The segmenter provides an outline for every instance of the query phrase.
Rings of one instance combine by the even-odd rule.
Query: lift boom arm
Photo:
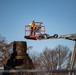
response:
[[[57,39],[61,38],[71,40],[76,41],[76,32],[75,34],[71,34],[61,35],[54,34],[56,35],[51,36],[47,34],[41,34],[37,37],[39,37],[39,40],[46,39]]]

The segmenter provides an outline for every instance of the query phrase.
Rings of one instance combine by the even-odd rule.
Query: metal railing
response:
[[[33,70],[26,70],[28,69],[24,70],[26,69],[23,69],[19,70],[0,70],[0,74],[1,73],[0,75],[3,74],[1,75],[7,75],[5,74],[10,75],[76,75],[76,70],[35,70],[37,69]]]

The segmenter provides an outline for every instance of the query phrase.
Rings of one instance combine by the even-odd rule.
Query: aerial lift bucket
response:
[[[42,26],[42,22],[35,22],[36,25],[36,29],[34,30],[32,36],[31,33],[31,27],[28,25],[25,26],[25,36],[23,36],[27,39],[38,40],[39,36],[39,34],[45,34],[45,26]],[[34,34],[35,31],[36,34]]]

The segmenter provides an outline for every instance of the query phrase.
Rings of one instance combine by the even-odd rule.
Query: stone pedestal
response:
[[[10,58],[7,62],[5,68],[5,70],[9,70],[12,69],[16,70],[23,69],[34,69],[35,68],[33,64],[31,59],[30,58],[27,53],[27,43],[23,41],[14,41],[13,44],[13,53],[12,53]],[[20,75],[19,73],[18,75]],[[30,73],[29,75],[31,75]],[[21,75],[22,75],[22,74],[21,73]],[[24,74],[23,73],[23,75],[24,75]],[[25,75],[26,75],[26,74],[25,73]],[[32,73],[32,75],[33,75],[33,74]]]

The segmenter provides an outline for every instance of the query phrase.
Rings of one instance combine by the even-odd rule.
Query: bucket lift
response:
[[[74,34],[67,34],[63,35],[53,34],[55,35],[51,36],[50,35],[45,33],[45,26],[42,26],[43,23],[41,22],[35,22],[36,26],[36,31],[35,29],[36,34],[34,35],[30,35],[31,31],[31,27],[28,25],[25,26],[25,36],[23,36],[27,39],[39,40],[43,40],[44,38],[44,40],[51,39],[62,39],[60,38],[65,39],[75,41],[74,51],[72,52],[71,59],[69,63],[69,65],[68,70],[72,70],[74,66],[76,59],[76,33]],[[71,71],[70,73],[69,71],[68,75],[72,75]]]
[[[31,32],[31,27],[28,25],[25,26],[25,36],[23,36],[27,39],[30,39],[35,40],[39,39],[39,35],[41,34],[45,34],[45,26],[41,25],[44,23],[40,22],[35,22],[36,27],[33,31],[33,34],[31,35],[30,36]],[[34,34],[35,31],[36,34]]]

